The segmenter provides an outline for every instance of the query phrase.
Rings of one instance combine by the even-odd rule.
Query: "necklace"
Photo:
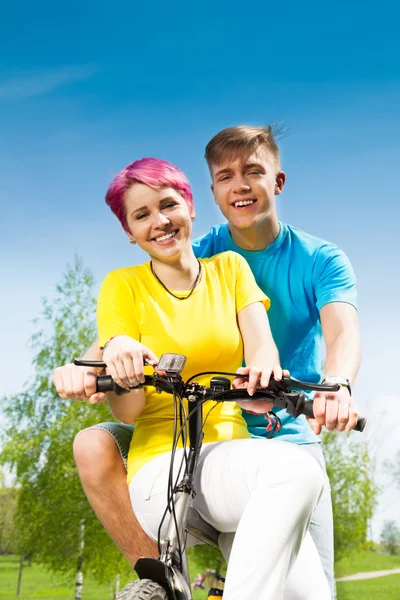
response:
[[[199,267],[197,275],[190,289],[189,293],[185,296],[181,297],[176,295],[172,292],[168,288],[160,279],[155,272],[153,268],[152,261],[150,261],[150,265],[151,271],[153,275],[160,284],[170,295],[179,300],[186,300],[192,295],[198,284],[200,279],[202,267],[200,262],[197,258],[197,260]]]

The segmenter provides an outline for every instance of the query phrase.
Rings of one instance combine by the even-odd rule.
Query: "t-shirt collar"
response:
[[[252,251],[243,249],[236,245],[232,238],[228,228],[228,224],[224,224],[223,229],[223,233],[227,249],[237,252],[247,259],[253,260],[259,258],[265,258],[273,255],[281,246],[287,234],[288,230],[287,225],[284,223],[279,221],[279,227],[280,227],[278,235],[272,243],[264,249]]]

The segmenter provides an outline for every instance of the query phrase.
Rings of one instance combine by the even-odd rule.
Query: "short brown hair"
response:
[[[265,146],[274,158],[275,164],[278,170],[280,169],[280,159],[279,150],[276,141],[277,136],[282,133],[283,127],[274,125],[267,125],[266,127],[250,126],[241,125],[224,129],[215,135],[206,146],[205,157],[211,172],[212,165],[217,165],[226,160],[233,160],[239,157],[247,157],[257,151],[260,146]]]

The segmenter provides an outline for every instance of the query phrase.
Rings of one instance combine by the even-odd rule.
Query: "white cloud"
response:
[[[92,65],[86,65],[82,66],[67,66],[59,68],[20,74],[0,82],[0,100],[15,100],[43,95],[62,85],[66,85],[78,81],[82,81],[88,79],[98,72],[98,68]]]

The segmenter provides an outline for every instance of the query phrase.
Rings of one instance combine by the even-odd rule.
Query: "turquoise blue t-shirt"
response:
[[[214,226],[209,233],[192,243],[196,256],[205,258],[227,250],[232,250],[242,255],[248,262],[258,284],[271,300],[271,306],[268,312],[272,333],[279,351],[282,367],[288,369],[293,377],[312,382],[319,382],[321,378],[322,357],[321,353],[322,333],[319,312],[324,305],[333,302],[344,302],[356,306],[355,276],[349,260],[339,247],[281,222],[279,235],[271,245],[261,251],[247,251],[240,248],[233,242],[227,224]],[[282,428],[274,434],[275,438],[300,444],[315,443],[318,439],[303,416],[294,419],[283,409],[273,408],[281,422]],[[244,410],[243,414],[252,437],[268,437],[270,433],[265,416],[249,414]]]

